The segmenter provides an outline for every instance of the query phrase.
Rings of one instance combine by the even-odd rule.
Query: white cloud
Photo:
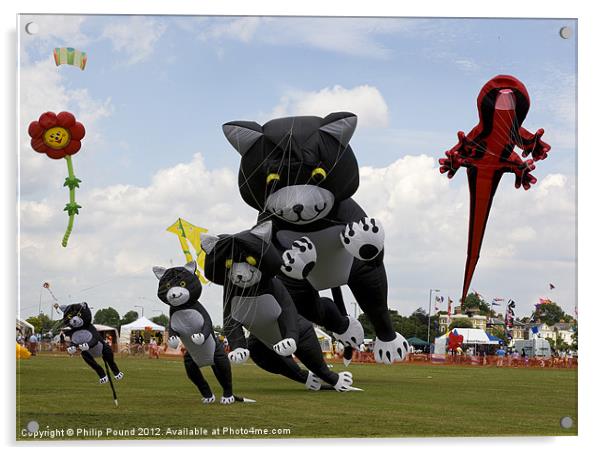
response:
[[[272,21],[272,18],[249,17],[240,18],[224,21],[214,22],[201,32],[200,37],[205,40],[210,39],[226,38],[238,40],[244,42],[249,42],[254,36],[261,23],[268,23]]]
[[[86,299],[98,307],[114,306],[122,313],[140,304],[145,305],[148,314],[165,308],[156,298],[156,280],[150,271],[153,265],[180,265],[184,260],[176,237],[164,230],[179,217],[209,229],[213,233],[229,233],[248,228],[255,223],[256,212],[243,203],[237,190],[236,170],[207,168],[200,154],[195,154],[191,161],[158,171],[148,186],[118,185],[96,188],[80,188],[78,199],[84,208],[78,216],[69,246],[64,250],[59,244],[68,218],[60,211],[64,203],[61,193],[40,201],[28,201],[21,206],[23,220],[37,219],[36,225],[23,224],[21,250],[23,303],[36,302],[39,290],[36,283],[51,281],[59,298]],[[436,286],[457,301],[462,283],[467,240],[468,194],[464,173],[460,172],[452,182],[439,174],[434,158],[408,155],[383,168],[361,167],[361,186],[354,197],[370,215],[382,219],[386,232],[386,262],[388,270],[390,305],[406,314],[427,303],[428,288]],[[515,190],[510,175],[503,179],[494,203],[479,264],[472,286],[488,297],[512,297],[519,303],[519,314],[527,313],[535,295],[550,282],[556,283],[557,301],[568,311],[572,308],[575,285],[574,278],[575,256],[574,243],[575,229],[574,184],[565,175],[547,175],[530,191]],[[205,287],[202,298],[217,324],[221,319],[221,287],[212,285]]]
[[[68,15],[20,15],[21,36],[22,44],[26,47],[32,46],[46,50],[56,47],[62,47],[66,46],[80,48],[84,46],[90,42],[90,38],[82,31],[82,26],[86,20],[86,16]],[[25,32],[25,25],[31,22],[38,24],[38,33],[31,35]]]
[[[347,89],[338,85],[327,87],[317,91],[290,91],[281,98],[279,103],[272,111],[270,118],[274,118],[289,115],[314,115],[325,116],[332,112],[347,111],[355,113],[358,117],[358,125],[365,127],[387,127],[389,119],[388,107],[379,90],[375,87],[367,85],[362,85]]]
[[[207,228],[213,233],[234,232],[251,227],[256,216],[252,209],[244,204],[237,191],[237,175],[233,169],[207,169],[200,154],[195,154],[191,162],[177,165],[157,172],[148,186],[119,185],[97,188],[81,187],[76,198],[83,208],[75,219],[75,226],[67,248],[62,248],[60,244],[67,222],[67,216],[62,210],[65,201],[63,192],[54,192],[51,197],[38,201],[24,201],[21,205],[22,228],[20,249],[21,257],[22,307],[35,299],[40,287],[36,284],[51,280],[59,299],[86,299],[98,308],[112,306],[122,313],[133,308],[134,304],[146,304],[137,300],[143,297],[157,304],[148,308],[160,310],[163,305],[156,298],[156,280],[151,271],[153,265],[181,264],[184,260],[177,237],[165,230],[179,217]],[[211,285],[204,291],[207,305],[216,319],[220,320],[221,290]]]
[[[121,21],[110,24],[103,29],[102,37],[109,39],[112,43],[114,49],[126,55],[128,64],[135,64],[145,60],[154,52],[154,48],[157,42],[166,30],[166,26],[157,20],[151,18],[139,16],[133,16],[127,21]]]
[[[60,161],[51,160],[44,155],[36,152],[31,148],[28,127],[31,122],[38,119],[41,114],[47,111],[59,112],[65,110],[72,112],[86,127],[86,135],[84,142],[86,149],[86,153],[92,153],[94,147],[100,140],[95,127],[101,119],[110,116],[113,110],[110,98],[103,100],[94,99],[86,89],[73,89],[69,90],[64,86],[61,74],[57,69],[51,57],[45,59],[28,65],[22,65],[19,73],[20,87],[19,119],[20,131],[20,173],[21,181],[20,190],[25,196],[37,192],[42,192],[52,188],[60,187],[66,174],[66,166]]]
[[[303,45],[327,51],[370,58],[387,58],[391,56],[391,50],[378,40],[380,36],[401,32],[409,33],[422,25],[414,21],[400,19],[374,18],[280,18],[258,17],[230,18],[220,18],[207,23],[198,36],[205,41],[209,39],[217,40],[228,39],[249,43],[254,40],[273,45]]]
[[[385,255],[388,271],[391,302],[406,313],[427,302],[424,297],[425,289],[437,287],[457,301],[461,290],[466,254],[468,226],[469,198],[465,173],[460,171],[452,182],[439,174],[435,160],[424,155],[416,156],[408,155],[384,168],[361,168],[361,184],[355,198],[365,209],[369,215],[380,218],[384,222],[387,238]],[[575,295],[575,222],[574,181],[563,175],[554,174],[543,177],[530,191],[515,190],[512,176],[504,176],[496,194],[472,287],[485,295],[513,297],[519,304],[519,314],[527,313],[534,302],[531,295],[546,291],[547,283],[559,281],[556,297],[565,310],[572,311]]]

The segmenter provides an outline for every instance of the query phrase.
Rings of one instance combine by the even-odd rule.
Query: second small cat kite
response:
[[[538,180],[530,174],[535,168],[534,161],[545,159],[550,149],[549,145],[541,140],[544,130],[540,128],[534,135],[521,126],[530,107],[530,100],[526,87],[516,77],[505,75],[498,75],[486,83],[481,90],[478,97],[477,106],[479,113],[479,123],[466,135],[461,131],[457,132],[459,141],[451,150],[445,152],[446,157],[439,160],[440,172],[452,178],[460,167],[466,167],[470,192],[470,213],[467,257],[462,294],[462,301],[464,301],[478,261],[487,221],[495,193],[503,173],[512,172],[515,176],[515,187],[527,190]],[[514,150],[515,145],[523,150],[522,157],[532,155],[532,159],[522,160]]]

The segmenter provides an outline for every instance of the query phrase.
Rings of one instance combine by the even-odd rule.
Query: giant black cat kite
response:
[[[353,113],[337,112],[324,117],[304,116],[274,119],[261,126],[252,121],[233,121],[223,125],[224,134],[232,146],[240,153],[239,190],[244,201],[259,212],[257,221],[271,219],[273,223],[272,242],[282,255],[284,263],[280,275],[301,315],[335,333],[335,337],[345,345],[357,348],[363,341],[363,328],[357,320],[347,315],[340,294],[340,285],[348,285],[361,308],[373,325],[377,336],[374,347],[375,361],[387,364],[403,360],[409,347],[404,337],[394,331],[388,310],[387,299],[388,285],[384,263],[384,228],[378,220],[368,216],[352,198],[359,185],[359,167],[349,143],[358,119]],[[319,295],[320,290],[333,289],[334,301]]]

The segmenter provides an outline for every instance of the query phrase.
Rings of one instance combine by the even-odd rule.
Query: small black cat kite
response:
[[[223,390],[223,394],[220,402],[226,405],[239,401],[253,402],[253,400],[234,396],[232,389],[232,377],[230,365],[225,353],[223,345],[215,336],[211,319],[205,308],[198,301],[202,291],[202,284],[195,274],[197,262],[191,261],[183,267],[176,267],[168,269],[161,267],[153,267],[153,272],[159,280],[158,290],[157,294],[160,300],[170,306],[169,332],[168,345],[172,348],[176,349],[181,341],[186,349],[184,357],[184,365],[188,378],[195,384],[202,396],[202,403],[207,404],[215,402],[215,397],[199,368],[210,365]]]
[[[120,370],[114,360],[113,352],[111,348],[102,338],[92,323],[92,315],[87,302],[73,304],[60,306],[59,308],[63,313],[63,322],[67,329],[65,330],[70,337],[70,343],[66,350],[70,355],[74,355],[79,350],[84,361],[98,374],[100,385],[109,382],[108,370],[107,372],[96,362],[95,358],[101,357],[111,370],[116,380],[121,380],[124,375]]]

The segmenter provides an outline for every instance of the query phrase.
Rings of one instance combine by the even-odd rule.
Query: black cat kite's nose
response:
[[[292,207],[293,212],[294,212],[298,214],[302,213],[304,206],[301,204],[297,204]]]

